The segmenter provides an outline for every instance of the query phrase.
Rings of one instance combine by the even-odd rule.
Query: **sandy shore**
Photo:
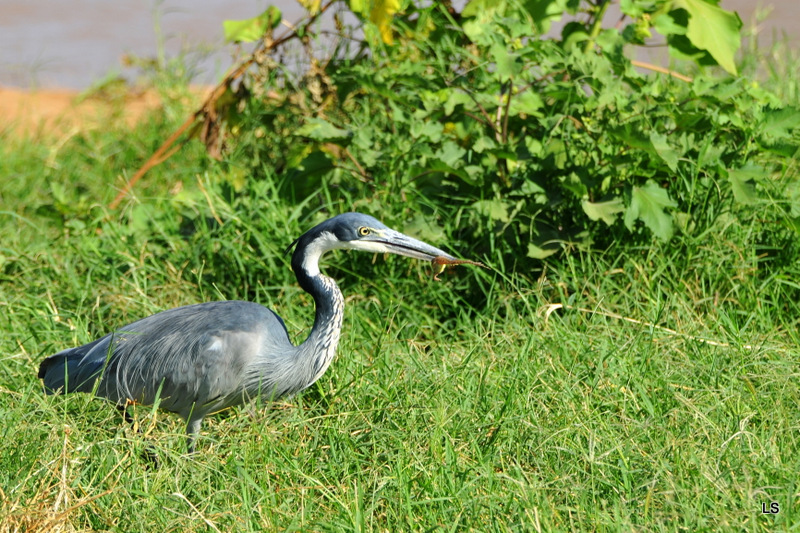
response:
[[[147,112],[159,108],[162,100],[154,90],[138,91],[134,90],[122,91],[115,91],[113,95],[98,94],[83,96],[79,92],[70,90],[48,89],[30,91],[0,86],[0,133],[23,137],[57,137],[108,124],[108,120],[122,121],[130,127]],[[194,93],[198,104],[201,97],[208,89],[198,88]]]

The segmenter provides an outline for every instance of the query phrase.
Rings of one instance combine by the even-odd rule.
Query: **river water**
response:
[[[135,77],[136,69],[122,67],[122,58],[127,54],[138,57],[157,57],[160,49],[167,56],[175,56],[183,50],[195,50],[189,55],[190,63],[198,65],[197,83],[215,83],[231,64],[231,49],[223,45],[222,20],[251,18],[271,4],[280,7],[288,20],[298,20],[304,12],[296,0],[107,0],[0,0],[0,85],[25,88],[36,87],[51,87],[85,89],[111,73],[119,72],[129,78]],[[759,26],[760,42],[769,43],[775,35],[786,34],[795,47],[800,45],[800,0],[768,0],[763,5],[772,6],[771,16]],[[752,0],[721,0],[721,7],[737,11],[746,25],[752,20],[759,4]]]

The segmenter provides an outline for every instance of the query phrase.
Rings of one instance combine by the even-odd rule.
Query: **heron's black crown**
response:
[[[371,216],[355,212],[351,212],[338,215],[323,222],[308,231],[300,237],[299,244],[312,241],[316,237],[325,232],[331,233],[340,241],[344,242],[358,240],[367,235],[360,232],[362,228],[383,230],[381,229],[389,229],[382,223]]]

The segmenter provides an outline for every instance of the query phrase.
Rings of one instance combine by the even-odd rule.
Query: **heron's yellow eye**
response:
[[[365,227],[360,227],[358,230],[359,235],[362,236],[366,236],[370,234],[371,232],[371,230],[369,228]]]

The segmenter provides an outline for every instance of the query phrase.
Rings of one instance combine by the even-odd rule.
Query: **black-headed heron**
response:
[[[351,249],[379,253],[390,253],[426,260],[436,260],[441,264],[457,264],[458,260],[441,250],[386,227],[373,217],[357,213],[346,213],[334,217],[312,228],[295,241],[291,264],[300,286],[313,297],[316,307],[314,324],[307,339],[298,346],[292,344],[283,321],[276,313],[258,304],[244,301],[223,301],[195,304],[164,311],[132,323],[88,344],[62,351],[45,359],[41,364],[38,373],[48,392],[94,392],[123,408],[132,403],[150,405],[157,401],[162,409],[179,414],[187,423],[188,447],[192,452],[204,416],[261,397],[272,400],[301,391],[319,379],[331,363],[339,340],[342,324],[344,299],[335,281],[319,272],[319,260],[324,253],[336,249]]]

